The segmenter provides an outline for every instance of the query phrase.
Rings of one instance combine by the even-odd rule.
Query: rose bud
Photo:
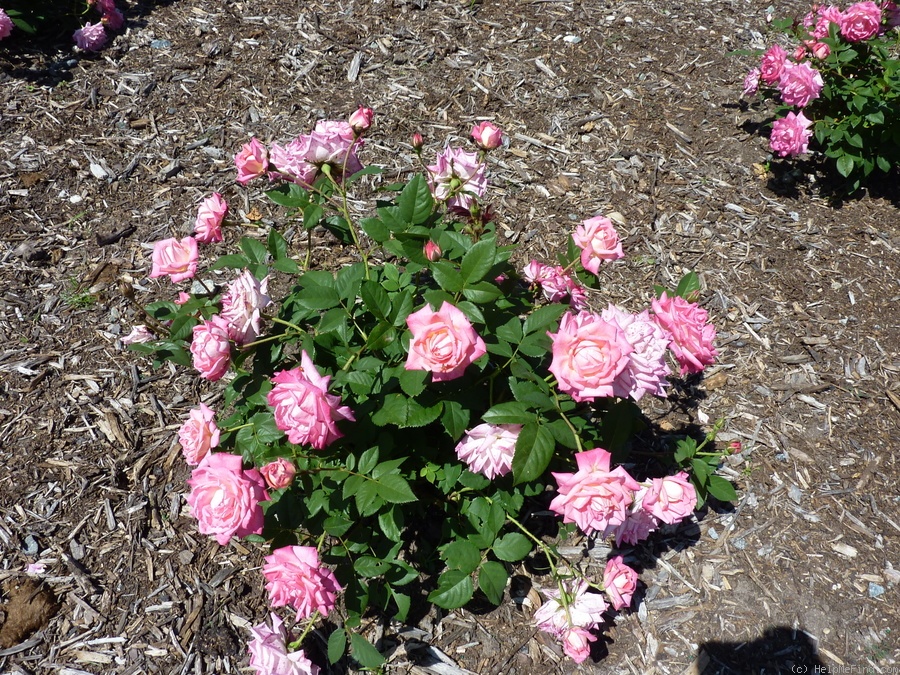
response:
[[[476,144],[481,148],[485,150],[492,150],[502,145],[502,132],[499,127],[488,121],[484,121],[473,127],[471,135]]]
[[[438,244],[430,240],[424,245],[423,252],[428,261],[434,262],[440,259],[442,252]]]
[[[357,135],[360,135],[368,129],[372,123],[374,115],[374,111],[370,108],[360,106],[359,109],[352,114],[349,119],[349,124]]]
[[[421,150],[424,144],[424,139],[420,133],[417,132],[413,134],[411,142],[414,150],[419,151]]]

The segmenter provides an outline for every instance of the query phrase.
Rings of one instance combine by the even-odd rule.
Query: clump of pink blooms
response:
[[[577,469],[576,473],[552,473],[558,484],[558,493],[549,506],[551,510],[561,515],[565,523],[575,523],[584,534],[615,538],[616,546],[622,543],[635,544],[644,539],[662,523],[675,524],[690,516],[697,505],[696,493],[686,472],[638,483],[622,466],[611,468],[611,454],[601,447],[575,454]],[[603,619],[606,603],[599,594],[589,593],[587,581],[581,580],[566,588],[547,591],[548,601],[537,610],[533,618],[536,625],[559,640],[566,654],[579,663],[589,655],[590,643],[597,639],[591,633]],[[608,560],[601,585],[613,609],[618,610],[629,607],[637,587],[638,573],[625,563],[621,555]]]
[[[91,52],[98,51],[105,45],[109,38],[107,30],[116,31],[121,29],[125,23],[124,15],[115,5],[114,0],[88,0],[88,5],[93,7],[102,14],[100,20],[96,23],[87,22],[84,26],[74,32],[73,39],[79,49]]]
[[[348,120],[319,120],[311,133],[298,136],[284,145],[273,143],[268,149],[255,138],[244,145],[235,157],[239,183],[244,184],[264,175],[271,181],[285,180],[309,188],[323,174],[329,175],[333,180],[340,181],[364,169],[356,153],[364,144],[363,134],[371,125],[375,113],[369,108],[360,107]]]
[[[4,39],[10,35],[14,28],[14,23],[7,13],[0,7],[0,40]]]
[[[320,671],[319,667],[310,661],[303,650],[288,652],[286,643],[288,635],[281,618],[276,613],[270,613],[271,626],[265,622],[251,628],[251,640],[248,645],[250,656],[249,666],[255,670],[256,675],[318,675]]]
[[[766,88],[765,93],[779,97],[784,104],[798,109],[775,121],[770,136],[770,149],[780,157],[791,157],[806,153],[812,134],[813,121],[804,116],[803,109],[819,98],[825,83],[815,64],[830,56],[830,46],[821,40],[830,36],[833,27],[838,37],[850,43],[863,42],[900,26],[900,12],[893,0],[883,0],[880,4],[867,0],[850,5],[843,11],[835,5],[815,5],[803,18],[802,25],[808,35],[790,54],[780,45],[774,44],[765,51],[758,66],[751,69],[744,78],[742,96],[749,98],[755,96],[762,86]]]
[[[267,581],[266,587],[273,607],[289,606],[296,610],[298,619],[312,617],[316,612],[325,617],[334,607],[337,595],[341,589],[332,571],[320,564],[316,548],[309,546],[289,546],[275,549],[273,553],[266,557],[262,572]]]
[[[512,468],[512,461],[515,451],[515,446],[522,426],[515,424],[494,425],[483,423],[465,432],[464,438],[457,444],[456,451],[458,458],[467,464],[470,470],[475,473],[480,473],[491,479],[508,474]]]

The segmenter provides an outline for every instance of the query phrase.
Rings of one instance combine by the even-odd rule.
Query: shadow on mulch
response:
[[[95,11],[88,16],[73,15],[66,17],[55,17],[36,24],[37,32],[33,36],[17,29],[0,44],[0,72],[12,78],[25,80],[39,86],[58,86],[61,82],[73,80],[70,70],[81,61],[103,60],[103,52],[114,48],[118,33],[112,33],[105,49],[96,53],[74,52],[72,33],[87,21],[95,22],[99,17]],[[147,0],[129,3],[119,0],[116,4],[126,17],[126,28],[137,29],[148,25],[147,17],[155,10],[173,4],[178,0]],[[28,14],[34,11],[34,0],[8,1],[4,5],[5,9],[18,10]]]
[[[809,673],[826,672],[826,665],[819,659],[816,647],[811,638],[803,631],[784,626],[777,626],[766,629],[762,636],[753,641],[733,642],[710,642],[702,644],[698,650],[697,671],[703,675],[732,675],[736,673],[747,675],[767,673]]]

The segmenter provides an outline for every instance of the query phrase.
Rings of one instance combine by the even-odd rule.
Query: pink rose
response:
[[[294,139],[285,146],[273,143],[271,147],[270,158],[272,163],[279,173],[270,173],[270,179],[287,178],[300,185],[307,187],[311,186],[318,174],[319,170],[317,166],[307,161],[310,151],[311,135],[304,135]]]
[[[438,201],[446,201],[447,205],[459,207],[469,211],[475,198],[483,196],[487,188],[487,181],[484,164],[480,163],[476,154],[448,147],[437,155],[436,164],[427,167],[429,185],[434,199]]]
[[[466,463],[472,472],[481,473],[490,479],[510,473],[517,439],[522,426],[514,424],[493,425],[481,424],[466,432],[465,437],[456,445],[456,451],[458,458]]]
[[[799,64],[788,64],[783,71],[778,84],[778,88],[785,104],[793,106],[804,107],[814,100],[818,98],[824,84],[821,74],[807,63],[803,62]]]
[[[434,262],[440,259],[442,252],[440,246],[429,239],[425,244],[423,248],[423,253],[427,260]]]
[[[103,13],[101,21],[105,26],[111,30],[116,31],[122,28],[125,23],[125,18],[121,11],[114,7],[113,7],[108,11]]]
[[[246,184],[253,179],[264,175],[268,169],[268,154],[265,147],[255,138],[252,138],[250,142],[243,145],[241,149],[235,157],[235,164],[238,172],[237,181],[242,184]]]
[[[760,78],[760,68],[752,68],[747,74],[744,80],[742,96],[750,98],[754,96],[758,91]]]
[[[581,262],[583,267],[597,276],[601,262],[616,260],[625,256],[617,232],[609,219],[601,216],[597,216],[584,221],[577,227],[572,237],[575,243],[581,250]]]
[[[288,487],[292,482],[297,472],[295,465],[285,458],[280,458],[263,466],[260,471],[268,486],[273,489],[280,489]]]
[[[617,547],[624,543],[634,545],[648,538],[649,534],[657,529],[659,523],[653,515],[643,510],[641,504],[643,496],[647,489],[642,487],[635,495],[634,501],[624,522],[615,529],[613,533]]]
[[[228,205],[220,194],[216,192],[204,200],[200,205],[194,228],[196,241],[202,243],[222,242],[223,238],[221,228],[222,222],[228,211]]]
[[[370,128],[374,118],[374,110],[361,106],[349,117],[349,124],[358,136]]]
[[[208,455],[211,449],[218,446],[220,438],[220,432],[214,421],[215,413],[202,402],[199,408],[191,409],[188,418],[179,430],[178,434],[183,454],[187,463],[193,466],[199,465],[204,458]]]
[[[271,299],[266,295],[268,278],[266,276],[261,282],[246,269],[235,280],[230,283],[222,296],[222,310],[219,315],[227,322],[228,336],[240,345],[255,341],[261,331],[261,310],[272,304]]]
[[[785,117],[774,121],[770,135],[770,149],[782,157],[799,155],[807,152],[812,133],[810,128],[813,122],[804,116],[802,112],[796,114],[790,111]]]
[[[564,522],[573,522],[587,535],[599,531],[604,538],[625,522],[636,491],[640,489],[640,485],[620,466],[610,472],[610,453],[600,448],[575,454],[578,469],[576,473],[552,473],[558,484],[558,493],[549,506],[551,510],[563,516]]]
[[[135,325],[127,336],[121,337],[121,342],[127,345],[152,341],[156,339],[153,333],[144,325]]]
[[[7,37],[13,32],[14,25],[11,19],[1,7],[0,9],[0,40],[1,40]]]
[[[226,373],[230,364],[230,352],[231,348],[227,330],[227,321],[215,314],[210,320],[205,320],[192,328],[193,337],[190,348],[193,357],[193,367],[199,372],[201,377],[210,381],[217,381]]]
[[[290,606],[297,610],[297,620],[311,617],[317,611],[323,616],[327,616],[334,607],[337,593],[342,590],[333,573],[319,564],[317,548],[309,546],[290,546],[276,549],[271,555],[267,556],[262,571],[267,581],[266,587],[273,607]]]
[[[814,58],[821,60],[826,58],[830,53],[830,47],[825,43],[812,41],[808,41],[804,43],[806,47]]]
[[[692,514],[696,507],[697,501],[695,489],[688,477],[687,473],[682,471],[672,476],[653,479],[651,485],[643,497],[642,508],[664,523],[673,524],[681,521]]]
[[[477,146],[484,150],[491,150],[501,146],[503,142],[503,135],[501,129],[491,122],[487,121],[483,121],[473,127],[471,135]]]
[[[765,83],[771,85],[778,81],[785,66],[787,55],[786,51],[780,46],[776,44],[770,47],[763,55],[760,65],[760,79]]]
[[[363,145],[363,140],[358,138],[350,124],[344,121],[319,120],[310,136],[310,147],[307,155],[306,161],[320,169],[323,165],[328,164],[332,169],[332,174],[338,181],[359,171],[363,168],[355,152]]]
[[[653,317],[657,324],[671,335],[670,348],[681,367],[681,375],[702,371],[707,366],[714,362],[717,352],[713,345],[716,335],[716,329],[708,320],[708,313],[698,305],[678,296],[670,297],[664,292],[659,298],[652,301]]]
[[[614,382],[629,365],[629,356],[634,350],[621,329],[615,324],[604,320],[599,316],[582,310],[576,315],[566,313],[561,319],[558,332],[549,334],[552,339],[552,361],[549,369],[557,379],[559,389],[570,395],[577,401],[592,401],[598,397],[614,396]]]
[[[409,346],[409,353],[405,366],[406,370],[423,370],[432,372],[433,381],[448,381],[462,376],[466,367],[486,353],[486,347],[482,338],[478,335],[465,315],[456,307],[445,301],[439,310],[435,311],[427,304],[419,310],[407,316],[407,324],[412,334]]]
[[[179,292],[177,299],[175,300],[175,304],[182,305],[191,300],[191,294],[184,292]]]
[[[249,666],[255,670],[257,675],[319,675],[320,669],[307,658],[303,650],[288,652],[286,646],[288,635],[281,618],[274,612],[270,614],[271,628],[264,622],[250,629],[252,638],[248,645],[250,656]]]
[[[590,643],[598,639],[589,632],[597,628],[603,620],[603,614],[607,606],[601,595],[588,592],[588,583],[582,580],[563,582],[567,601],[565,605],[560,599],[561,592],[557,589],[544,591],[547,599],[534,613],[532,620],[539,629],[549,634],[562,643],[565,653],[577,663],[584,661],[590,653]]]
[[[614,305],[610,304],[600,315],[603,320],[615,324],[624,332],[625,338],[633,349],[629,356],[628,365],[613,382],[614,395],[623,398],[630,397],[637,402],[646,393],[661,397],[665,396],[665,388],[670,370],[666,362],[666,354],[669,342],[668,334],[659,325],[655,323],[646,310],[638,315],[631,314]]]
[[[869,0],[853,4],[844,11],[841,16],[840,29],[841,35],[851,42],[861,42],[877,35],[880,29],[882,17],[881,10],[875,2]]]
[[[263,511],[259,503],[268,500],[264,482],[257,469],[243,470],[241,457],[226,453],[212,453],[207,455],[193,471],[192,476],[186,483],[192,488],[186,499],[191,508],[192,515],[197,518],[200,533],[212,535],[220,545],[227,545],[232,535],[241,537],[251,534],[261,534],[263,527]]]
[[[108,37],[102,23],[92,24],[89,21],[85,26],[77,30],[73,34],[73,38],[78,48],[87,51],[97,51],[101,49],[106,42]]]
[[[331,377],[320,375],[305,349],[301,354],[301,366],[290,370],[277,372],[271,381],[276,384],[267,396],[268,404],[273,408],[277,427],[286,432],[289,442],[300,445],[307,444],[316,449],[324,448],[343,435],[335,423],[340,420],[356,421],[352,412],[347,406],[340,406],[340,397],[326,393]]]
[[[608,560],[603,577],[603,585],[613,607],[618,610],[630,605],[637,586],[638,575],[636,571],[624,563],[623,556],[616,556]]]
[[[192,278],[195,274],[197,269],[199,254],[196,240],[191,236],[178,240],[173,238],[157,241],[154,245],[152,257],[152,267],[150,278],[156,278],[167,274],[173,283]]]

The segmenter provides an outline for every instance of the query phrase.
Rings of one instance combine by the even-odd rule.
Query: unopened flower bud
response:
[[[352,114],[349,119],[349,123],[358,136],[364,132],[371,126],[374,116],[374,111],[370,108],[360,106],[359,109]]]
[[[413,134],[411,144],[412,142],[413,149],[417,151],[421,150],[424,144],[424,139],[420,133],[417,132]]]
[[[739,454],[742,450],[742,445],[740,441],[733,441],[728,444],[728,447],[732,454]]]
[[[472,128],[471,135],[476,144],[479,147],[485,150],[492,150],[502,145],[502,131],[494,124],[488,121],[483,121]]]
[[[430,240],[425,243],[423,250],[424,255],[429,261],[434,262],[440,259],[442,252],[438,244]]]

